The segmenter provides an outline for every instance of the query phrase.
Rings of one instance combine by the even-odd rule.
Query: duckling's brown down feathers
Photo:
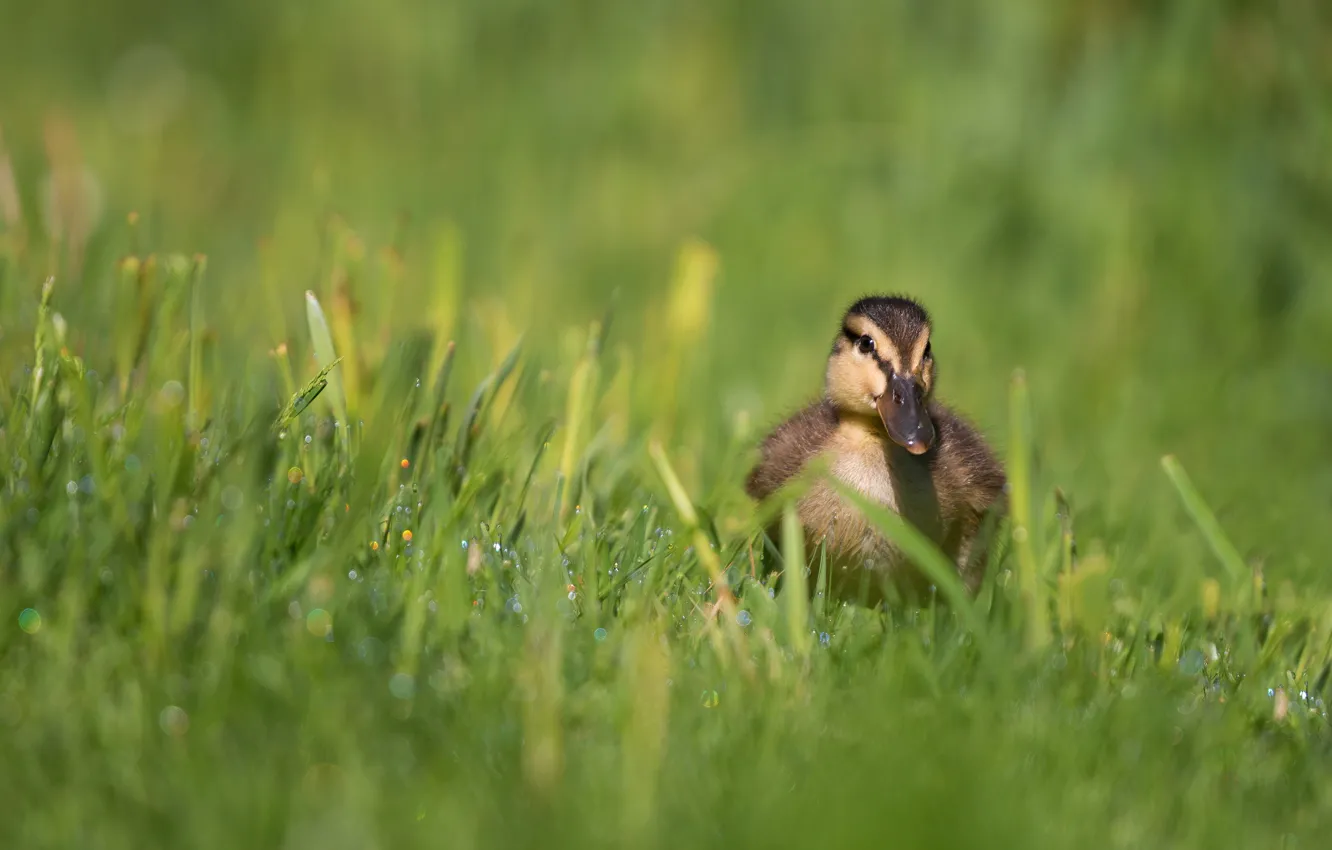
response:
[[[870,498],[896,511],[926,534],[955,562],[964,584],[974,592],[983,576],[988,540],[978,538],[987,512],[1001,500],[1005,484],[1004,471],[978,432],[969,423],[943,405],[932,401],[927,408],[938,432],[935,445],[924,455],[913,455],[888,439],[877,421],[839,411],[827,398],[807,407],[777,427],[762,444],[760,460],[748,477],[745,489],[754,500],[766,500],[796,476],[815,457],[827,453],[833,475]],[[845,595],[868,577],[869,597],[877,599],[880,575],[910,586],[920,582],[896,548],[824,482],[815,482],[798,503],[797,509],[809,548],[822,541],[827,544],[835,595]]]

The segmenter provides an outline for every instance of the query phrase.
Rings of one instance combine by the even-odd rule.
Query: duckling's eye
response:
[[[931,347],[931,342],[927,341],[922,357],[922,359],[927,359],[931,358],[932,354]]]
[[[867,335],[863,335],[857,340],[856,345],[858,350],[861,354],[868,355],[872,353],[875,349],[875,344],[873,339]]]

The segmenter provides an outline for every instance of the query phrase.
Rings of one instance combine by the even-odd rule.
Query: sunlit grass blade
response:
[[[312,290],[305,293],[307,318],[316,363],[323,369],[338,360],[328,323],[318,300]],[[328,384],[328,391],[326,397],[330,411],[336,419],[349,425],[345,395],[340,378],[331,372],[326,372]],[[343,428],[344,436],[349,429]]]
[[[472,451],[480,417],[490,399],[514,372],[521,354],[523,341],[520,336],[498,368],[479,383],[470,400],[460,424],[455,445],[454,467],[465,470]]]
[[[629,717],[621,737],[623,802],[622,813],[625,846],[642,847],[650,845],[652,836],[650,830],[656,811],[660,771],[664,755],[669,717],[669,696],[668,685],[671,665],[667,642],[650,623],[632,631],[626,641],[622,653],[624,669],[627,675],[623,692],[627,696]]]
[[[601,333],[600,323],[593,323],[589,332],[587,346],[574,369],[566,401],[564,430],[565,436],[559,467],[559,478],[566,492],[562,494],[560,509],[561,522],[566,518],[571,504],[578,496],[575,486],[575,468],[582,451],[584,421],[591,407],[590,400],[597,378]]]
[[[795,651],[802,657],[807,656],[811,645],[809,625],[809,601],[804,533],[794,506],[788,503],[782,514],[782,544],[784,567],[782,575],[782,588],[790,640]]]
[[[653,440],[649,446],[649,455],[685,528],[693,547],[695,555],[707,574],[713,585],[718,610],[722,616],[722,630],[730,639],[735,657],[747,672],[753,669],[745,649],[743,636],[737,630],[736,617],[737,609],[734,595],[724,572],[718,555],[699,524],[698,514],[693,504],[659,442]],[[728,657],[723,651],[722,658]]]
[[[982,638],[986,635],[987,629],[982,619],[977,615],[973,601],[958,576],[956,567],[925,534],[895,512],[870,501],[855,489],[836,480],[830,484],[849,502],[901,549],[908,559],[920,569],[957,614],[964,626]]]
[[[1024,643],[1028,649],[1039,649],[1049,644],[1052,638],[1046,588],[1035,546],[1036,530],[1033,525],[1033,498],[1031,474],[1032,445],[1030,423],[1030,405],[1025,375],[1020,369],[1014,374],[1010,389],[1010,448],[1007,468],[1012,526],[1011,534],[1017,556],[1018,583],[1022,604],[1024,627]]]
[[[43,284],[39,304],[34,339],[34,363],[30,393],[30,403],[35,406],[41,394],[43,380],[46,376],[47,352],[49,342],[51,303],[54,286],[54,277],[48,277]]]
[[[1160,459],[1162,467],[1178,494],[1186,510],[1202,534],[1212,551],[1219,561],[1235,593],[1243,594],[1250,572],[1242,557],[1222,529],[1214,514],[1177,459],[1171,454]]]
[[[201,254],[194,258],[190,279],[189,344],[189,369],[187,383],[187,426],[193,431],[203,427],[205,417],[203,375],[203,282],[207,259]]]

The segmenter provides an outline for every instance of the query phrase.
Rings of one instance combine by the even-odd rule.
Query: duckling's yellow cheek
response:
[[[866,376],[866,382],[868,386],[868,393],[871,398],[871,404],[886,393],[888,386],[888,381],[882,370],[876,367],[872,367]]]

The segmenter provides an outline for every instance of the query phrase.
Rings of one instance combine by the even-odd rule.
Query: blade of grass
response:
[[[187,407],[188,419],[187,426],[191,431],[202,428],[204,419],[203,400],[203,359],[202,355],[203,337],[202,283],[206,265],[206,258],[202,255],[195,255],[190,282],[189,345],[189,357],[187,387]]]
[[[782,589],[791,644],[799,657],[806,658],[811,646],[809,627],[809,602],[806,578],[806,559],[804,535],[794,505],[788,502],[782,514],[782,528],[784,569]]]
[[[1246,585],[1246,578],[1250,572],[1238,551],[1226,536],[1214,514],[1177,459],[1172,455],[1166,455],[1161,460],[1162,467],[1178,494],[1186,510],[1197,526],[1214,554],[1220,562],[1232,587],[1232,592],[1243,593]]]
[[[1010,448],[1008,465],[1009,497],[1012,508],[1012,537],[1017,553],[1017,570],[1024,625],[1024,645],[1029,651],[1046,647],[1052,638],[1046,590],[1040,571],[1034,540],[1031,470],[1032,451],[1029,401],[1025,374],[1019,370],[1014,373],[1010,388]]]
[[[985,644],[988,631],[984,622],[977,614],[973,602],[957,574],[955,566],[926,535],[895,512],[870,501],[856,490],[833,479],[830,484],[849,502],[888,537],[928,578],[957,613],[966,628],[976,634],[979,643]]]
[[[316,362],[322,368],[334,363],[338,358],[335,350],[329,325],[319,302],[313,291],[307,290],[305,294],[307,318]],[[330,411],[339,421],[348,424],[346,400],[341,381],[337,375],[328,374],[329,390],[327,398]],[[348,429],[342,429],[345,435]]]

